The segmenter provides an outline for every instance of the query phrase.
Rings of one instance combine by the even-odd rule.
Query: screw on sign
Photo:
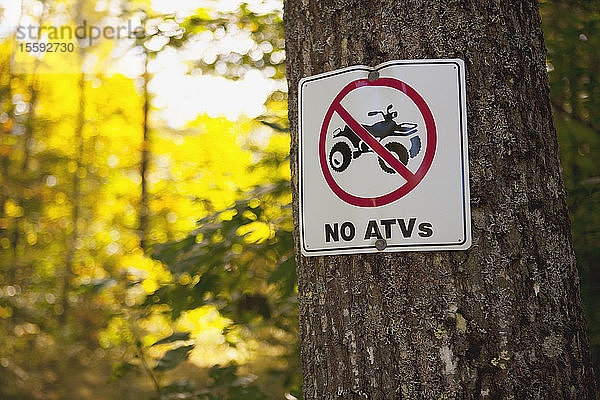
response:
[[[423,98],[411,87],[402,81],[392,78],[382,78],[380,79],[362,79],[354,81],[345,86],[333,101],[326,114],[322,125],[319,141],[319,156],[322,172],[328,185],[339,198],[352,205],[363,207],[378,207],[391,203],[406,195],[419,184],[431,166],[434,157],[437,139],[436,128],[432,113]],[[390,104],[385,111],[374,110],[367,112],[368,117],[381,115],[383,119],[371,125],[363,125],[342,106],[341,101],[354,90],[366,86],[377,86],[393,88],[407,95],[417,107],[425,122],[426,144],[424,157],[415,174],[405,166],[421,152],[421,140],[417,134],[418,128],[417,124],[412,122],[399,123],[394,120],[398,117],[398,111],[393,111],[394,105]],[[364,197],[352,195],[339,186],[333,176],[331,170],[335,173],[342,173],[347,169],[351,162],[366,153],[374,153],[378,155],[379,167],[388,174],[399,174],[407,181],[402,186],[386,194],[373,197]],[[327,134],[334,113],[338,114],[346,125],[342,128],[335,129],[333,133],[334,143],[328,155],[326,153],[326,145]],[[408,150],[400,141],[393,140],[381,143],[385,138],[410,137],[410,146]]]

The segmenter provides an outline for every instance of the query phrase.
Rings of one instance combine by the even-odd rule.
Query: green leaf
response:
[[[209,374],[214,381],[214,386],[229,386],[233,384],[238,379],[236,374],[238,369],[238,365],[232,362],[228,365],[223,367],[218,365],[211,367]]]
[[[289,128],[284,127],[277,125],[277,124],[265,121],[259,121],[263,124],[279,132],[289,132]]]
[[[268,280],[268,283],[273,284],[277,284],[281,287],[284,294],[288,295],[293,292],[296,284],[297,279],[296,274],[296,264],[295,259],[292,255],[284,262],[279,265],[271,274]]]
[[[190,395],[194,392],[195,388],[194,382],[187,379],[176,381],[162,388],[161,391],[162,395],[169,394],[174,394],[179,396],[175,398],[188,398],[182,396],[186,395]]]
[[[195,345],[187,345],[171,350],[167,351],[163,357],[158,362],[154,369],[157,371],[165,371],[174,368],[182,362],[187,360],[191,351],[192,351]]]
[[[172,343],[178,341],[186,341],[190,339],[190,332],[176,332],[169,336],[158,341],[151,345],[151,347],[157,345]]]
[[[108,382],[110,383],[122,378],[132,371],[133,371],[139,368],[137,366],[128,362],[117,363],[112,365],[111,369],[111,373]]]
[[[177,242],[156,245],[151,257],[166,264],[172,264],[182,252],[185,252],[191,248],[195,243],[196,237],[193,235],[189,236],[182,240]]]
[[[84,284],[79,287],[80,290],[87,290],[92,291],[95,293],[99,293],[105,290],[115,286],[119,283],[115,278],[105,278],[103,279],[97,279],[87,284]]]
[[[194,295],[199,298],[203,298],[204,294],[208,292],[216,292],[220,291],[219,281],[220,279],[219,275],[215,273],[207,272],[201,276],[199,281],[194,287]]]

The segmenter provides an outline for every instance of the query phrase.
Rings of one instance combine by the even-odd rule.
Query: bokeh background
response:
[[[295,272],[292,232],[285,58],[281,0],[0,0],[0,399],[301,399]],[[547,66],[581,283],[582,297],[597,375],[600,370],[600,1],[553,0],[540,2],[548,56]],[[136,36],[128,38],[71,39],[50,37],[50,27],[121,26],[143,26]],[[73,43],[73,53],[26,52],[26,44],[36,41],[19,37],[18,27],[39,26],[48,28],[41,42]]]

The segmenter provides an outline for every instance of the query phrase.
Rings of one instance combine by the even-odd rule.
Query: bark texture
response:
[[[596,393],[579,294],[579,287],[549,96],[544,47],[537,0],[406,0],[285,0],[285,16],[289,105],[292,136],[292,184],[297,216],[297,83],[302,77],[356,64],[373,65],[393,59],[460,58],[466,61],[473,245],[470,251],[315,257],[302,258],[297,241],[300,319],[305,399],[596,399]]]

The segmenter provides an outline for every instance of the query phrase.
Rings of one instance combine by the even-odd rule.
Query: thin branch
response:
[[[155,389],[158,395],[161,396],[161,389],[160,384],[156,376],[153,372],[151,368],[149,366],[146,360],[143,350],[140,345],[139,347],[138,345],[138,351],[142,364],[143,367],[145,371],[153,382]]]

